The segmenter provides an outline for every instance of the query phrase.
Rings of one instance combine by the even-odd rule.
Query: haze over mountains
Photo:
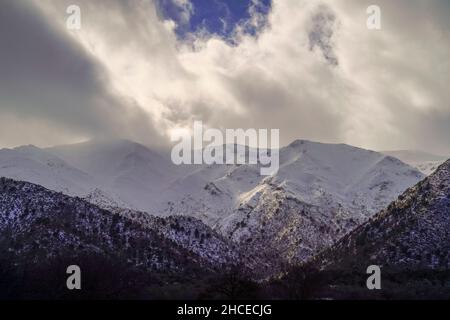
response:
[[[399,150],[397,151],[382,151],[382,153],[397,158],[402,161],[416,168],[424,174],[429,175],[435,171],[438,167],[448,159],[448,157],[441,156],[432,154],[425,152],[420,151],[404,150]]]

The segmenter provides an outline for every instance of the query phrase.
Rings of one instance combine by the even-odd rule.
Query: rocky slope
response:
[[[134,267],[166,273],[181,273],[194,270],[210,271],[231,263],[233,259],[232,250],[225,241],[212,230],[194,219],[185,219],[180,221],[176,218],[158,219],[151,224],[143,223],[120,214],[107,211],[78,198],[70,197],[27,182],[20,182],[0,177],[0,236],[3,248],[12,253],[18,264],[37,263],[63,255],[95,254],[110,257]],[[201,241],[207,237],[211,241]]]
[[[422,299],[450,299],[450,160],[447,160],[430,176],[407,190],[388,206],[359,227],[343,237],[334,245],[322,251],[304,263],[292,267],[285,273],[268,281],[267,288],[273,292],[278,292],[283,299],[324,299],[328,300],[345,299],[383,299],[388,300],[405,299],[409,300]],[[373,276],[373,271],[368,271],[368,267],[374,265],[380,267],[378,290],[369,290],[367,284]]]
[[[135,222],[147,229],[154,231],[166,239],[170,240],[213,265],[218,266],[225,266],[237,263],[240,258],[239,249],[231,241],[227,240],[222,236],[199,220],[192,217],[180,216],[171,216],[162,218],[150,215],[146,213],[136,211],[119,209],[118,213],[122,216]]]
[[[343,145],[333,145],[319,144],[306,141],[297,141],[281,151],[281,167],[276,175],[264,179],[253,189],[240,195],[234,211],[222,221],[219,229],[236,242],[244,245],[257,252],[263,251],[280,252],[285,263],[294,263],[304,261],[333,243],[387,205],[406,189],[423,178],[422,174],[394,158],[365,150]],[[224,191],[222,181],[216,181],[216,197],[220,197]],[[245,176],[241,174],[235,177]]]
[[[318,256],[315,260],[323,267],[327,268],[348,270],[373,264],[382,266],[388,269],[419,270],[450,270],[450,160],[447,160],[430,176],[405,192],[385,209],[338,242],[335,246]]]

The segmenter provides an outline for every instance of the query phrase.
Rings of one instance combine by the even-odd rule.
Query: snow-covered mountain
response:
[[[97,194],[100,189],[106,198],[116,200],[120,206],[154,213],[158,213],[158,205],[162,200],[162,191],[182,173],[182,169],[176,166],[164,155],[139,144],[126,140],[100,140],[83,143],[56,147],[45,150],[63,159],[71,165],[87,173],[97,181]],[[95,194],[88,197],[95,202]]]
[[[7,238],[11,246],[17,248],[14,252],[18,259],[24,263],[30,258],[34,261],[41,259],[53,259],[71,247],[79,250],[72,250],[73,254],[79,254],[85,251],[94,253],[109,254],[115,254],[126,253],[131,258],[136,257],[135,265],[143,264],[148,268],[168,270],[172,268],[182,268],[182,264],[173,262],[177,257],[185,255],[185,252],[176,253],[177,246],[161,237],[153,230],[146,228],[124,217],[103,210],[82,200],[51,191],[35,184],[0,178],[0,229],[3,241]],[[132,246],[138,242],[147,243],[142,246]],[[144,249],[148,252],[140,252],[139,259],[137,250]],[[167,253],[167,257],[158,257],[158,255]],[[167,247],[167,252],[163,252],[163,247]]]
[[[249,246],[249,250],[268,251],[282,253],[282,258],[290,262],[303,261],[334,242],[387,205],[406,189],[423,178],[423,174],[398,160],[378,153],[344,145],[321,144],[308,141],[296,141],[280,151],[280,169],[276,175],[262,180],[252,189],[240,195],[234,212],[223,220],[219,228],[238,243]],[[224,182],[220,181],[214,182],[216,192],[211,197],[222,197],[227,194],[223,186]],[[249,174],[249,180],[255,177]]]
[[[406,163],[417,169],[426,175],[429,175],[435,171],[448,157],[445,157],[424,152],[420,151],[406,150],[399,150],[397,151],[381,151],[385,154],[397,158],[405,163]]]
[[[95,179],[91,176],[79,169],[70,165],[55,155],[46,151],[30,145],[31,146],[24,146],[13,149],[0,149],[0,176],[18,180],[22,180],[42,185],[52,190],[64,192],[69,195],[78,196],[82,196],[88,193],[91,188],[95,185]]]
[[[229,220],[229,216],[234,214],[241,207],[255,202],[257,197],[269,186],[281,189],[286,193],[312,205],[322,205],[328,202],[333,202],[352,207],[363,217],[371,214],[382,208],[404,190],[424,177],[416,170],[395,159],[375,152],[344,145],[325,144],[299,140],[280,150],[280,169],[274,176],[264,177],[259,175],[259,168],[255,165],[227,166],[202,166],[188,175],[177,180],[171,189],[178,189],[176,195],[183,195],[182,199],[177,202],[172,199],[169,213],[184,214],[192,212],[211,224],[216,223],[224,227]]]
[[[315,273],[315,277],[323,279],[321,295],[329,298],[340,299],[449,299],[450,263],[450,160],[446,160],[433,174],[409,189],[383,210],[340,240],[333,246],[325,250],[300,267],[307,272]],[[381,290],[366,290],[367,270],[369,266],[379,266]],[[296,274],[285,277],[288,279]]]
[[[280,276],[269,281],[270,285],[281,289],[281,299],[317,299],[338,300],[342,299],[387,300],[399,299],[414,300],[433,299],[446,300],[450,299],[449,285],[450,281],[450,162],[449,159],[431,175],[408,189],[384,209],[343,237],[338,242],[301,264],[293,266]],[[373,284],[380,285],[379,290],[369,290]]]
[[[140,211],[161,217],[174,216],[187,216],[199,219],[238,245],[246,248],[247,260],[273,271],[273,265],[262,263],[257,255],[272,256],[272,261],[289,262],[302,261],[323,248],[332,244],[340,237],[366,220],[393,200],[406,189],[422,179],[424,175],[408,165],[392,157],[375,152],[340,144],[325,144],[299,140],[280,150],[280,169],[274,176],[261,176],[258,165],[192,165],[175,166],[166,152],[157,151],[127,140],[96,141],[41,150],[33,146],[0,150],[0,176],[29,181],[72,196],[79,196],[92,203],[116,213],[123,213]]]
[[[316,258],[324,266],[349,270],[357,266],[379,265],[384,267],[417,270],[423,269],[448,270],[450,265],[450,159],[443,164],[431,175],[406,191],[386,208],[342,239],[334,246]]]
[[[46,189],[38,185],[0,177],[0,267],[3,273],[11,267],[18,271],[11,274],[1,274],[2,290],[8,290],[4,281],[12,281],[13,286],[20,284],[29,285],[27,277],[37,281],[39,288],[38,297],[57,293],[64,279],[66,267],[74,262],[83,268],[84,276],[101,283],[98,294],[104,297],[110,294],[128,294],[137,288],[144,288],[155,284],[162,285],[199,280],[208,275],[213,275],[238,262],[238,257],[234,245],[200,221],[190,217],[178,217],[156,218],[140,212],[116,213],[104,210],[77,197],[72,197]],[[56,277],[57,283],[46,283],[46,277]],[[22,289],[21,294],[34,293],[28,286]],[[51,293],[39,291],[47,286],[51,289]],[[106,292],[111,288],[120,292]],[[50,270],[59,274],[49,275]]]

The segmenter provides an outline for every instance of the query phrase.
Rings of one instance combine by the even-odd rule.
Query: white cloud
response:
[[[81,1],[83,27],[80,33],[69,35],[77,41],[105,67],[111,80],[111,87],[121,95],[135,100],[155,121],[159,129],[167,134],[177,128],[190,127],[194,119],[201,120],[211,126],[222,128],[250,127],[263,128],[279,128],[282,141],[287,144],[294,139],[301,138],[330,142],[343,142],[374,149],[415,148],[450,154],[448,139],[450,128],[442,119],[450,119],[449,98],[450,69],[448,58],[450,53],[449,24],[442,11],[450,12],[445,2],[397,1],[380,0],[376,2],[382,9],[382,29],[378,31],[367,30],[366,23],[368,1],[344,0],[305,1],[297,0],[275,0],[267,24],[256,37],[236,32],[237,45],[204,33],[197,35],[193,42],[182,43],[176,39],[173,24],[160,20],[152,1]],[[61,29],[64,1],[48,1],[40,2],[50,18],[59,20]],[[193,9],[187,0],[177,0],[189,19]],[[325,17],[332,15],[333,19],[317,22],[322,12]],[[311,42],[312,30],[315,41]]]
[[[187,24],[189,22],[190,18],[194,11],[194,8],[192,4],[189,0],[173,0],[174,4],[180,9],[180,19],[181,23]]]

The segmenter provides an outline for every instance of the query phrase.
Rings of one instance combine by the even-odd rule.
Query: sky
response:
[[[263,18],[263,22],[267,21],[267,15],[270,11],[271,7],[271,0],[265,0],[256,1],[246,0],[192,0],[188,1],[178,0],[156,0],[156,9],[161,19],[169,19],[176,22],[175,32],[178,38],[182,40],[188,39],[190,35],[195,36],[195,33],[206,33],[221,37],[225,40],[229,40],[229,44],[234,44],[232,35],[236,25],[245,25],[245,33],[256,36],[259,28],[251,24],[245,24],[245,22],[250,20],[255,13],[259,13]]]
[[[33,143],[38,146],[72,143],[94,138],[126,138],[149,145],[169,145],[171,133],[189,130],[198,119],[210,128],[255,128],[280,129],[281,144],[286,145],[297,139],[334,143],[344,143],[375,150],[414,149],[450,156],[450,31],[450,2],[446,0],[321,0],[38,0],[1,0],[0,5],[0,148]],[[67,30],[67,7],[74,3],[81,8],[81,30]],[[369,30],[366,25],[368,5],[377,4],[381,10],[381,30]]]

